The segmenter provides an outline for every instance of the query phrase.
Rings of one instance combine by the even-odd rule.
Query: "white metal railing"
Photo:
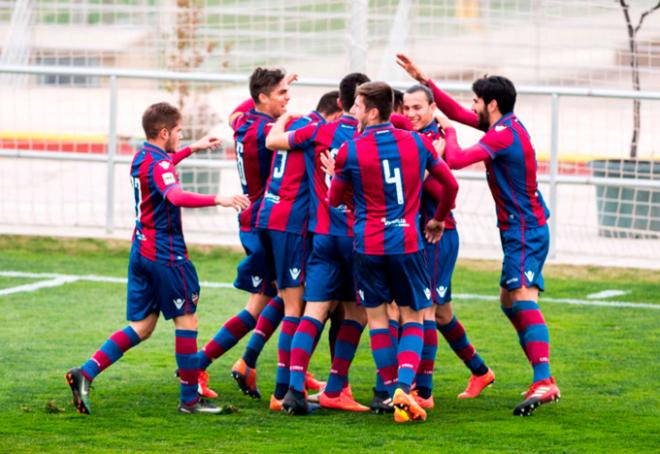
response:
[[[113,214],[114,200],[114,181],[115,165],[130,162],[130,157],[117,156],[117,113],[118,79],[174,80],[179,81],[215,83],[235,83],[245,84],[250,76],[243,74],[218,74],[102,68],[12,65],[0,65],[0,74],[49,75],[74,76],[91,76],[109,79],[108,89],[110,106],[108,124],[108,146],[106,155],[91,155],[67,153],[44,153],[19,150],[0,150],[0,157],[13,157],[81,161],[107,162],[106,220],[105,225],[107,233],[113,232],[114,224]],[[550,174],[538,176],[540,182],[549,184],[550,190],[548,202],[551,213],[557,213],[557,186],[562,184],[579,185],[611,184],[636,189],[660,189],[660,181],[628,178],[611,178],[587,176],[560,175],[558,171],[558,141],[559,101],[560,97],[587,97],[660,101],[660,92],[604,89],[517,85],[517,92],[522,95],[540,95],[549,97],[551,105],[550,162]],[[192,159],[186,161],[181,165],[205,168],[227,168],[236,165],[231,161],[215,161]],[[301,77],[295,84],[310,87],[336,87],[339,80]],[[471,92],[471,84],[443,82],[443,89],[459,92]],[[467,180],[484,180],[483,172],[459,171],[456,177]],[[550,258],[556,255],[555,235],[551,235]],[[556,231],[558,215],[550,217],[550,229]],[[409,84],[399,83],[392,83],[395,88],[406,88]]]

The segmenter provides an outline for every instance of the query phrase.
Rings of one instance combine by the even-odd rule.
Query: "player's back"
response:
[[[171,157],[163,150],[149,143],[145,143],[142,149],[134,156],[131,167],[131,178],[133,186],[135,201],[135,226],[133,238],[133,245],[141,255],[151,260],[168,261],[178,261],[188,258],[182,230],[181,217],[181,209],[168,201],[166,196],[170,189],[179,185],[177,174]]]
[[[416,133],[395,129],[388,123],[365,128],[362,135],[348,143],[345,169],[351,172],[355,204],[355,223],[356,251],[366,254],[383,255],[411,253],[421,250],[423,245],[419,225],[419,214],[422,183],[425,169],[431,156],[430,143]]]
[[[250,199],[251,205],[239,214],[239,222],[241,230],[250,230],[256,227],[256,218],[263,199],[265,185],[269,175],[273,156],[273,152],[266,147],[265,140],[274,120],[270,116],[252,109],[238,117],[233,124],[237,161],[239,176],[243,191]]]
[[[532,228],[545,225],[549,215],[549,211],[538,188],[536,157],[529,133],[513,113],[509,113],[501,118],[487,133],[480,142],[491,155],[491,159],[486,161],[486,166],[488,182],[496,204],[498,224],[501,228],[507,228],[511,225],[519,225],[523,228]]]

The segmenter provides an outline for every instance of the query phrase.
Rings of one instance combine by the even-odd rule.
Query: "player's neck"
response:
[[[164,151],[166,151],[165,148],[166,142],[157,140],[152,140],[148,139],[146,142]]]
[[[262,104],[256,104],[254,110],[259,113],[270,116],[270,117],[274,117],[270,111]]]
[[[497,124],[503,116],[499,111],[498,112],[494,112],[490,114],[490,125],[489,129],[495,126],[495,124]]]

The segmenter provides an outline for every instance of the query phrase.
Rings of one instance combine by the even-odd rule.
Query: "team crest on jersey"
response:
[[[503,125],[498,125],[494,127],[495,132],[500,132],[506,129],[507,127]]]
[[[427,300],[429,300],[431,297],[431,290],[429,288],[425,288],[424,290],[424,294],[425,294]]]
[[[177,309],[181,309],[184,303],[184,300],[180,298],[177,298],[173,300],[173,303]]]
[[[524,272],[525,276],[529,282],[532,282],[534,278],[534,274],[535,275],[533,271],[529,270],[529,271]]]
[[[294,267],[289,269],[289,272],[293,280],[298,279],[299,276],[302,270]]]
[[[169,172],[168,173],[164,173],[162,176],[163,181],[165,184],[166,185],[170,185],[175,183],[176,181],[174,176],[173,173]]]
[[[191,298],[193,304],[196,305],[198,304],[199,298],[199,294],[197,293],[192,293]]]
[[[360,290],[359,288],[358,293],[361,301],[364,301],[364,292],[361,288]]]
[[[253,275],[251,276],[252,286],[256,288],[260,286],[263,280],[262,278],[258,276]]]
[[[447,290],[447,288],[443,286],[438,286],[436,289],[437,292],[440,297],[443,298],[445,297]]]
[[[170,165],[170,162],[168,161],[160,161],[159,164],[163,169],[168,169]]]

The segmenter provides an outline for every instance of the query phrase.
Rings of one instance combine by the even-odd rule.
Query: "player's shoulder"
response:
[[[513,125],[508,121],[502,122],[495,125],[487,131],[480,141],[481,142],[487,144],[492,148],[505,148],[511,145],[515,139],[515,135],[513,129]]]

